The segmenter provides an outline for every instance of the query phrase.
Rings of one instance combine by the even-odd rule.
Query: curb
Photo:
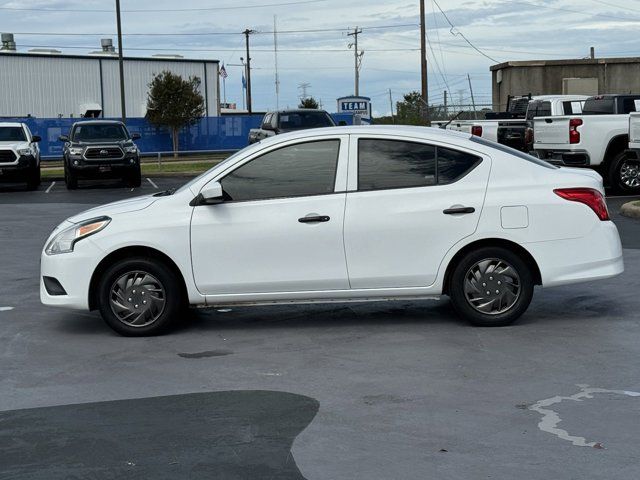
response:
[[[633,202],[628,202],[622,205],[620,212],[621,215],[631,218],[640,219],[640,202],[636,201],[631,201]]]

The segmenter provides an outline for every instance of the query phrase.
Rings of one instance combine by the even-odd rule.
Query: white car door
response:
[[[345,214],[345,246],[351,289],[416,287],[426,287],[434,283],[440,265],[448,250],[456,243],[476,230],[482,208],[490,170],[490,158],[457,147],[409,138],[401,139],[369,135],[351,137],[349,183]]]
[[[336,290],[349,289],[344,250],[343,233],[348,147],[348,135],[326,135],[312,139],[296,140],[260,151],[215,179],[221,182],[226,199],[222,204],[198,206],[194,208],[191,225],[192,260],[195,282],[199,290],[206,295],[219,296],[289,292]]]

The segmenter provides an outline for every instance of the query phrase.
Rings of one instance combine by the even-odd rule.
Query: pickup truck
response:
[[[298,130],[326,127],[332,127],[336,125],[330,114],[323,110],[313,109],[295,109],[293,110],[287,110],[267,112],[263,118],[262,123],[260,128],[250,130],[248,138],[249,144],[253,144],[265,138],[282,133]]]
[[[40,152],[38,143],[42,139],[37,135],[33,135],[27,125],[23,123],[9,122],[2,122],[0,125],[0,182],[14,182],[18,181],[25,182],[29,190],[35,190],[40,184]]]
[[[576,114],[582,113],[582,108],[585,102],[589,97],[585,95],[542,95],[540,96],[534,96],[528,104],[526,114],[524,120],[507,122],[499,121],[497,129],[497,141],[502,144],[526,152],[533,150],[533,119],[542,116],[546,117]]]
[[[632,177],[627,180],[637,187],[640,187],[640,112],[636,113],[631,113],[629,117],[629,154],[627,160],[627,167],[623,173],[630,177]]]
[[[619,192],[636,194],[640,192],[640,183],[635,175],[630,175],[630,171],[637,172],[637,162],[629,154],[629,129],[630,113],[640,109],[640,95],[598,95],[586,100],[581,114],[553,117],[539,117],[534,119],[534,147],[539,157],[556,164],[577,167],[589,167],[598,170],[609,186]]]
[[[139,157],[139,150],[133,141],[141,138],[138,133],[130,134],[123,122],[107,120],[78,121],[72,125],[69,135],[60,135],[59,140],[63,142],[64,177],[67,189],[72,190],[77,189],[79,178],[122,178],[129,187],[139,187],[141,183],[141,173]]]

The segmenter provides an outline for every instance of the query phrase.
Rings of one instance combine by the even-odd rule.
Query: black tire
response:
[[[139,165],[136,169],[133,169],[128,172],[123,179],[124,183],[129,187],[133,188],[137,188],[141,186],[141,170]]]
[[[465,254],[456,264],[450,278],[449,293],[454,308],[459,316],[475,326],[496,327],[509,325],[516,321],[527,309],[533,297],[534,279],[530,268],[522,258],[510,250],[501,247],[483,247]],[[482,305],[483,299],[495,299],[491,306],[484,308],[498,307],[494,313],[484,313],[473,306],[465,293],[465,283],[472,268],[486,260],[499,261],[515,270],[519,281],[514,281],[511,273],[504,275],[501,272],[511,272],[506,270],[498,270],[498,269],[491,271],[489,266],[486,273],[478,282],[477,286],[483,289],[483,291],[476,293],[472,290],[471,296],[476,296],[475,301]],[[507,298],[505,290],[516,291],[511,282],[519,284],[519,290],[517,295],[509,294]],[[484,288],[492,292],[487,296],[484,294]],[[504,307],[498,304],[498,296],[504,304]],[[499,276],[494,277],[495,274],[492,272],[497,270]],[[494,290],[497,293],[500,292],[500,295],[493,295]],[[479,285],[480,282],[487,281]]]
[[[41,182],[40,168],[37,166],[28,172],[26,181],[28,190],[36,190],[40,186]]]
[[[163,262],[153,258],[141,257],[120,260],[106,270],[99,281],[97,287],[98,308],[104,321],[116,332],[124,336],[149,336],[161,334],[167,330],[172,323],[180,317],[186,307],[182,286],[174,271]],[[115,283],[122,278],[128,279],[137,272],[138,284],[130,283],[128,290],[121,290]],[[152,307],[144,307],[140,304],[151,298],[150,295],[163,298],[162,308],[158,306],[154,312]],[[112,298],[123,303],[125,308],[116,307],[112,302]],[[143,273],[153,281],[141,282]],[[140,310],[134,308],[136,302],[140,306]],[[120,312],[121,318],[116,314],[115,309]],[[157,294],[160,288],[164,294]],[[129,324],[138,322],[139,326]],[[129,298],[133,299],[129,304]],[[135,312],[128,316],[130,312]]]
[[[608,166],[607,176],[609,185],[613,188],[616,193],[636,194],[640,193],[640,160],[623,151],[617,154],[611,161]],[[626,176],[623,180],[623,168]],[[635,183],[637,185],[630,185]]]
[[[64,169],[64,173],[66,188],[69,190],[74,190],[78,188],[78,181],[77,174],[70,169],[65,165]]]

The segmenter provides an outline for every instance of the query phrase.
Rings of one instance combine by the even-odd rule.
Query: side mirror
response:
[[[69,141],[69,137],[66,135],[60,135],[58,138],[59,141],[63,142],[67,142]]]
[[[33,135],[32,138],[32,142],[35,143],[40,142],[42,140],[40,136],[38,135]]]
[[[224,201],[224,195],[223,191],[222,186],[219,182],[211,182],[205,186],[198,196],[194,198],[190,204],[191,206],[206,205],[213,205],[225,202]]]
[[[345,120],[341,120],[338,122],[338,126],[347,126],[347,122]]]
[[[141,138],[141,134],[136,132],[137,133],[132,133],[131,135],[131,139],[133,140],[137,140]]]

